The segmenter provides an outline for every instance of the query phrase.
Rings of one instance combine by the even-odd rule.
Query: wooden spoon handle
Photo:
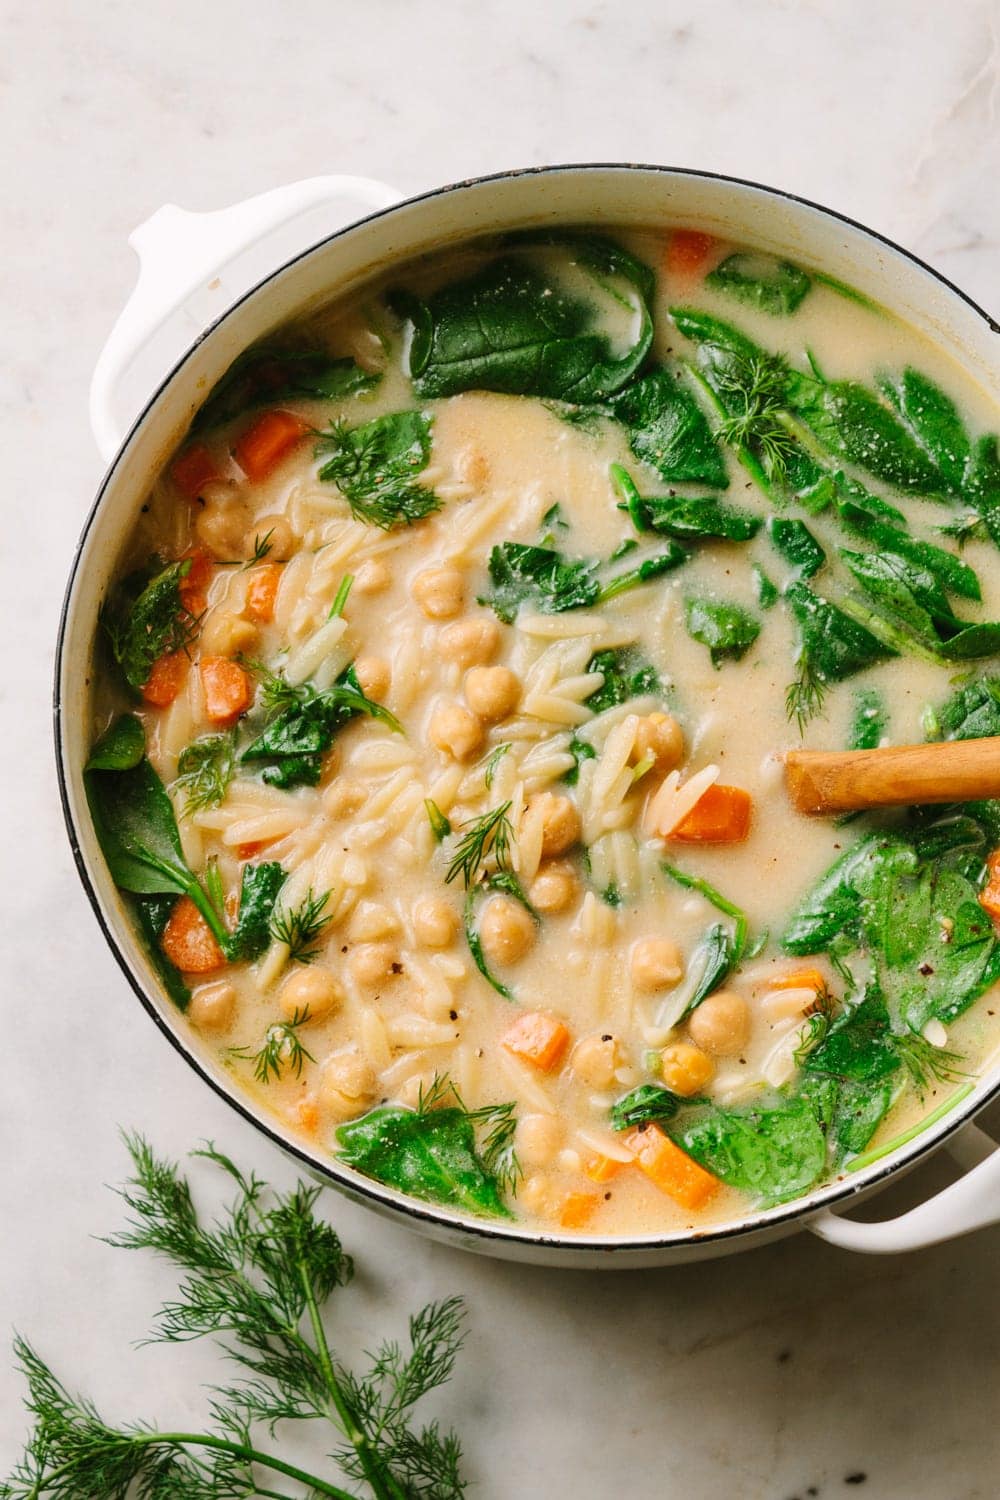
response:
[[[899,805],[945,803],[1000,797],[1000,736],[989,738],[839,752],[792,750],[784,756],[786,785],[793,805],[803,813],[821,815]]]

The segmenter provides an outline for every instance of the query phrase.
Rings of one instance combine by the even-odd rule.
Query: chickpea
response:
[[[218,981],[200,986],[194,990],[187,1011],[188,1018],[199,1030],[212,1031],[224,1031],[231,1025],[237,1000],[235,987],[227,981]]]
[[[250,514],[247,505],[229,493],[225,499],[206,500],[203,506],[198,510],[194,524],[194,530],[198,541],[218,560],[232,560],[246,555],[248,534],[252,537]]]
[[[521,696],[521,682],[515,673],[503,666],[479,666],[471,669],[466,676],[464,686],[465,696],[470,708],[487,723],[496,723],[510,716],[517,707]]]
[[[322,800],[324,809],[331,817],[338,818],[349,816],[359,810],[366,800],[367,793],[361,784],[347,777],[338,777],[325,789]]]
[[[359,903],[352,913],[349,926],[349,937],[351,942],[359,943],[376,941],[396,936],[400,929],[400,923],[395,913],[383,903],[365,900]]]
[[[297,1015],[310,1021],[321,1020],[341,1005],[344,998],[344,988],[328,968],[318,965],[312,965],[299,969],[288,976],[281,988],[279,996],[279,1005],[283,1018],[291,1022]]]
[[[383,561],[374,558],[366,561],[358,566],[352,586],[355,593],[366,595],[380,592],[387,588],[391,581],[391,572]]]
[[[676,768],[683,759],[685,750],[683,732],[677,720],[666,714],[657,712],[641,718],[638,726],[631,758],[634,764],[651,757],[657,771],[663,775]]]
[[[551,1177],[543,1173],[535,1173],[523,1181],[518,1190],[518,1203],[526,1212],[542,1217],[551,1215],[554,1207],[554,1197]]]
[[[529,892],[529,900],[538,911],[548,914],[564,911],[573,904],[579,893],[579,883],[574,868],[567,862],[553,861],[540,869],[531,884]]]
[[[295,553],[297,542],[289,522],[284,516],[276,514],[268,514],[254,521],[250,540],[256,545],[267,545],[267,561],[279,562],[288,560]]]
[[[361,656],[354,661],[354,670],[363,693],[368,697],[380,702],[388,691],[391,679],[389,664],[383,659],[376,656]]]
[[[226,609],[216,608],[209,611],[202,628],[199,645],[204,654],[218,656],[234,656],[246,650],[256,641],[258,633],[256,625]]]
[[[560,1150],[564,1136],[564,1126],[555,1114],[533,1113],[525,1116],[518,1122],[515,1140],[515,1145],[518,1157],[524,1164],[534,1167],[543,1167],[551,1164]]]
[[[574,1050],[571,1059],[572,1070],[587,1087],[605,1091],[613,1085],[619,1060],[619,1050],[616,1038],[608,1033],[596,1033],[580,1040]]]
[[[456,703],[441,703],[433,711],[428,727],[428,738],[437,749],[459,761],[467,761],[481,748],[484,736],[482,723],[468,708]]]
[[[454,622],[442,630],[438,643],[439,652],[442,658],[465,668],[489,662],[495,655],[500,643],[500,630],[497,622],[484,616]]]
[[[715,1066],[711,1059],[697,1047],[682,1042],[666,1047],[662,1053],[662,1078],[667,1087],[673,1092],[683,1097],[687,1097],[697,1094],[709,1083],[715,1072]]]
[[[323,1102],[333,1115],[342,1118],[347,1118],[357,1113],[375,1097],[377,1086],[376,1076],[368,1061],[358,1052],[353,1049],[332,1055],[323,1065],[320,1083]]]
[[[733,991],[722,989],[708,996],[693,1012],[688,1023],[688,1031],[692,1041],[705,1052],[715,1056],[729,1056],[740,1052],[748,1040],[750,1021],[749,1007],[743,997]]]
[[[413,911],[413,928],[416,941],[424,947],[439,949],[447,947],[454,941],[458,928],[458,916],[453,906],[445,898],[429,897],[418,902]]]
[[[371,942],[361,944],[356,947],[350,957],[349,963],[352,975],[357,983],[366,987],[373,987],[389,979],[400,970],[398,951],[392,942]]]
[[[514,963],[526,954],[535,940],[535,924],[530,914],[513,898],[499,895],[490,898],[484,906],[479,925],[479,936],[487,959],[503,964]]]
[[[581,830],[580,817],[575,805],[569,797],[548,792],[544,792],[531,799],[530,808],[542,810],[542,835],[541,854],[544,859],[564,853],[579,840]]]
[[[464,601],[465,585],[462,573],[456,568],[444,566],[427,569],[419,573],[413,581],[411,588],[413,596],[425,616],[430,619],[451,619],[461,611]]]
[[[423,1095],[425,1096],[433,1085],[433,1075],[426,1073],[417,1073],[406,1080],[400,1085],[396,1096],[399,1103],[413,1109],[417,1108]]]
[[[671,940],[662,938],[646,938],[637,942],[631,951],[630,968],[633,987],[642,992],[651,992],[675,986],[683,975],[683,963],[678,945]]]

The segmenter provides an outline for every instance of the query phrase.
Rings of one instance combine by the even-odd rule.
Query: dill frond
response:
[[[249,1047],[229,1048],[230,1055],[251,1061],[254,1065],[254,1079],[265,1085],[273,1078],[280,1079],[287,1067],[295,1077],[301,1076],[304,1062],[316,1060],[301,1041],[297,1031],[309,1018],[309,1011],[307,1007],[301,1011],[296,1007],[291,1020],[272,1023],[267,1029],[261,1046],[254,1052]]]
[[[486,860],[492,857],[498,870],[509,870],[510,853],[513,831],[509,816],[511,804],[508,800],[478,818],[470,820],[461,826],[464,831],[453,855],[451,863],[445,877],[446,883],[450,883],[462,875],[464,884],[467,890],[475,883]]]
[[[273,545],[271,541],[274,529],[272,526],[263,536],[255,534],[252,554],[242,566],[244,571],[263,561],[270,554]]]
[[[290,961],[305,964],[312,962],[318,951],[315,944],[332,919],[332,913],[324,913],[331,893],[327,892],[314,896],[311,887],[298,907],[288,909],[276,910],[271,917],[269,932],[272,941],[285,944],[288,948]]]
[[[183,814],[190,817],[195,812],[219,806],[224,799],[237,767],[235,733],[231,732],[203,737],[185,747],[178,758],[178,774],[173,783],[173,789],[184,794]]]
[[[806,659],[800,663],[800,677],[787,688],[785,698],[785,709],[787,717],[796,721],[800,736],[812,718],[821,712],[825,699],[826,685]]]
[[[941,1083],[962,1081],[969,1075],[956,1065],[962,1061],[960,1054],[950,1050],[936,1047],[918,1033],[912,1032],[896,1037],[897,1051],[920,1097],[932,1080]]]

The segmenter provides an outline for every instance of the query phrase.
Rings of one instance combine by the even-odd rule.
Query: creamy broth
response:
[[[957,661],[907,649],[824,685],[818,710],[800,728],[785,708],[800,641],[785,589],[858,596],[837,549],[886,551],[844,527],[837,497],[822,508],[773,476],[763,491],[707,388],[686,367],[699,353],[667,311],[680,304],[721,320],[797,371],[874,388],[875,373],[916,368],[953,401],[973,438],[997,426],[997,411],[969,377],[911,329],[816,279],[795,311],[775,316],[703,277],[733,251],[697,236],[624,232],[615,239],[658,275],[648,367],[662,362],[703,411],[729,485],[673,481],[636,455],[606,396],[582,403],[476,389],[420,399],[409,376],[413,315],[381,285],[279,336],[278,349],[322,351],[380,379],[339,398],[254,388],[190,437],[149,495],[119,573],[187,557],[178,585],[192,624],[126,706],[142,720],[149,763],[172,797],[185,861],[235,928],[245,870],[280,864],[255,956],[223,955],[202,916],[175,908],[176,888],[145,913],[154,949],[168,955],[177,1002],[254,1103],[299,1138],[381,1176],[375,1155],[358,1158],[345,1124],[382,1109],[393,1130],[406,1110],[453,1125],[504,1211],[548,1231],[621,1236],[708,1227],[837,1175],[957,1094],[998,1043],[989,986],[944,1024],[931,1016],[881,1072],[838,1073],[823,1101],[802,1086],[813,1060],[859,1003],[875,958],[864,943],[792,954],[782,948],[790,917],[841,853],[893,819],[841,823],[796,815],[783,789],[779,752],[795,745],[846,745],[862,688],[876,694],[886,743],[917,742],[962,678],[988,676],[991,658]],[[342,437],[317,456],[314,432],[358,428],[384,415],[418,411],[430,419],[428,461],[409,475],[440,507],[410,524],[371,525],[320,471]],[[681,546],[688,558],[615,596],[555,611],[530,596],[501,618],[492,606],[491,551],[510,542],[556,550],[565,559],[599,559],[602,584]],[[1000,620],[1000,569],[981,524],[962,548],[936,528],[968,515],[978,494],[906,495],[829,448],[813,455],[821,470],[899,508],[908,534],[962,558],[981,583],[982,602],[951,598],[963,622]],[[615,465],[648,497],[715,495],[729,507],[803,521],[827,559],[812,577],[786,560],[765,525],[743,541],[638,531]],[[298,785],[269,785],[261,776],[287,760],[241,758],[282,711],[334,687],[353,662],[356,688],[389,713],[345,716]],[[792,1187],[765,1174],[747,1191],[727,1140],[689,1133],[686,1122],[739,1120],[759,1141],[790,1100],[828,1137],[825,1163]],[[615,359],[637,339],[635,298],[614,273],[595,280],[570,247],[514,251],[575,296],[597,298]],[[715,842],[685,832],[684,787],[697,777],[750,794],[750,831]],[[760,629],[743,654],[718,661],[688,629],[690,600],[738,606]],[[397,272],[390,284],[427,297],[496,262],[500,249],[479,246]],[[489,841],[466,894],[461,871],[446,878],[478,820],[501,812],[509,846]],[[597,714],[587,701],[607,688],[596,654],[615,653],[625,675],[644,669],[637,689]],[[836,1108],[859,1110],[886,1089],[870,1131],[835,1149]],[[696,982],[711,929],[729,945],[729,969],[700,997]],[[123,707],[119,673],[109,667],[94,715],[98,734]],[[388,1174],[424,1196],[488,1212],[490,1192],[473,1200]],[[964,869],[976,900],[992,841],[987,830]],[[711,889],[746,915],[748,941],[712,902]],[[207,773],[193,782],[191,748],[212,736]],[[647,1107],[624,1129],[620,1101],[639,1089]],[[498,1127],[514,1145],[496,1160],[485,1137]],[[878,1045],[886,1057],[902,1024],[897,1013]],[[269,433],[271,406],[300,422]],[[511,1105],[492,1119],[462,1120],[465,1111]],[[757,452],[767,413],[742,433]],[[678,883],[663,865],[710,886],[710,893]],[[818,446],[800,421],[793,441]],[[766,605],[755,569],[775,587]]]

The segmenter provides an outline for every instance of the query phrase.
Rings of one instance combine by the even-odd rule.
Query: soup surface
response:
[[[822,275],[682,229],[482,243],[410,266],[245,355],[211,394],[144,506],[102,617],[104,648],[87,791],[104,851],[172,997],[227,1070],[288,1131],[377,1179],[429,1201],[579,1235],[635,1235],[708,1228],[857,1168],[962,1099],[996,1043],[1000,806],[989,804],[834,821],[796,815],[783,792],[780,751],[796,744],[861,747],[1000,732],[1000,606],[998,414],[969,377],[910,329]]]

